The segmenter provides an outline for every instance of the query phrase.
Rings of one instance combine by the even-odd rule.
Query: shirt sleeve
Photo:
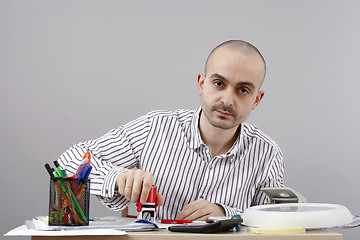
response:
[[[216,204],[222,207],[225,211],[225,216],[227,217],[231,217],[235,215],[240,215],[244,212],[241,209],[230,207],[226,205],[217,203]]]
[[[283,176],[284,170],[282,152],[277,153],[270,162],[269,168],[265,169],[264,176],[265,179],[260,186],[256,187],[254,196],[252,201],[251,206],[258,205],[262,205],[268,203],[269,200],[266,194],[259,190],[264,187],[283,187],[284,185]],[[236,215],[241,215],[245,209],[242,209],[228,206],[220,203],[216,203],[217,205],[222,206],[225,211],[226,216],[229,217]]]
[[[257,205],[261,205],[266,204],[270,201],[268,197],[265,193],[261,191],[261,188],[276,187],[284,187],[284,182],[283,178],[284,174],[284,167],[283,156],[281,152],[278,152],[274,157],[271,162],[268,171],[266,171],[265,178],[261,185],[256,188],[255,196],[253,199],[252,206]]]
[[[128,203],[124,196],[119,194],[115,185],[118,174],[133,168],[138,168],[139,164],[139,157],[145,143],[147,134],[149,130],[148,118],[144,116],[133,121],[121,127],[113,129],[106,134],[97,139],[88,141],[74,145],[60,156],[58,160],[59,164],[69,173],[71,172],[75,173],[86,151],[90,151],[92,170],[89,177],[91,182],[90,187],[90,193],[96,195],[104,205],[113,210],[122,210]]]

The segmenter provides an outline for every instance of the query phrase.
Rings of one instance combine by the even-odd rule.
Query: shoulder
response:
[[[193,116],[194,112],[194,110],[179,109],[174,111],[162,110],[155,110],[151,111],[146,114],[135,119],[127,123],[120,127],[124,130],[127,129],[137,129],[148,128],[152,126],[164,123],[178,122],[178,123],[182,124],[191,120]]]
[[[257,127],[257,126],[246,123],[243,123],[242,125],[243,129],[244,137],[249,139],[251,141],[256,141],[273,148],[273,149],[278,151],[281,155],[282,154],[280,148],[276,142],[268,135]]]
[[[177,121],[181,123],[186,122],[191,120],[194,114],[195,110],[182,109],[178,109],[173,111],[163,110],[155,110],[150,112],[146,114],[146,118],[152,121],[155,120],[173,120]]]

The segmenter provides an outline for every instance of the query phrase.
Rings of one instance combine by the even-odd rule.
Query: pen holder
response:
[[[60,178],[51,178],[50,181],[49,204],[49,225],[54,226],[80,226],[89,225],[89,213],[90,191],[90,179]]]

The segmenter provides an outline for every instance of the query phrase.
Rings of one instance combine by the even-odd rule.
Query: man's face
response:
[[[200,74],[198,77],[198,86],[201,97],[201,104],[203,113],[211,125],[217,128],[226,129],[231,129],[238,126],[247,119],[250,113],[260,102],[265,92],[259,90],[264,77],[264,64],[261,58],[258,54],[253,53],[246,55],[239,51],[233,50],[224,47],[215,51],[208,62],[206,76]]]

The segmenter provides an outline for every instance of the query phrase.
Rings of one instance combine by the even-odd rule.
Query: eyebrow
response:
[[[251,82],[247,81],[243,81],[238,83],[237,82],[237,86],[244,86],[244,85],[248,86],[253,89],[256,89],[256,86]],[[227,83],[230,81],[223,76],[217,73],[215,73],[211,75],[210,78],[218,78]]]

